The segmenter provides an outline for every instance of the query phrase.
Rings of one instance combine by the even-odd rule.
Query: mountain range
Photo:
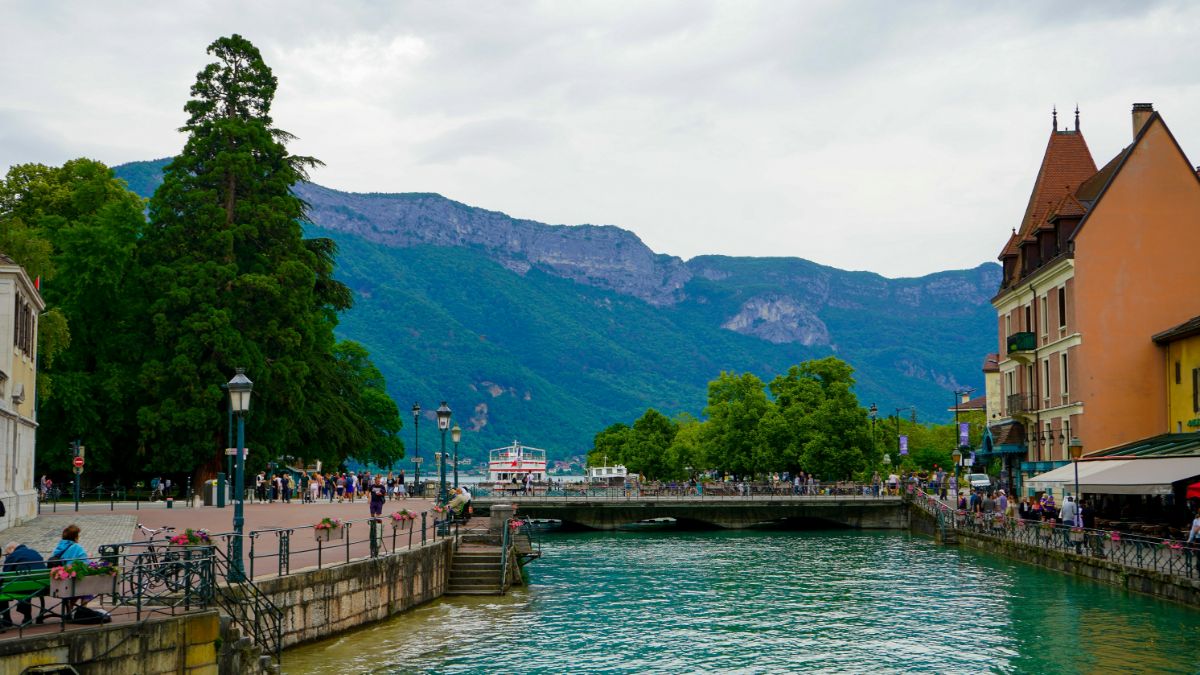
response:
[[[446,399],[464,431],[461,454],[478,458],[488,449],[517,439],[561,457],[586,452],[595,433],[615,421],[630,422],[651,406],[669,414],[686,411],[699,416],[706,401],[706,384],[723,370],[753,372],[766,381],[799,361],[833,354],[855,366],[860,401],[877,403],[882,415],[913,405],[923,421],[945,421],[956,386],[982,387],[981,360],[995,348],[995,313],[989,302],[1000,284],[1000,267],[993,263],[915,278],[891,279],[873,273],[845,271],[797,258],[701,256],[686,260],[652,251],[634,233],[614,226],[544,224],[466,205],[433,193],[348,193],[305,182],[294,189],[310,204],[309,236],[329,236],[339,244],[337,276],[356,293],[356,306],[344,314],[338,333],[367,345],[403,411],[416,401],[423,407],[421,442],[423,455],[438,441],[431,411]],[[136,192],[148,198],[159,183],[165,160],[124,164],[114,170]],[[412,456],[412,420],[403,431]]]

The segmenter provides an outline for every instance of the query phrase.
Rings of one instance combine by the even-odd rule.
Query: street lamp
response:
[[[233,522],[235,535],[230,544],[231,549],[229,553],[230,563],[229,581],[244,582],[242,550],[242,537],[244,522],[243,502],[244,498],[244,449],[245,445],[244,418],[249,409],[253,383],[244,373],[244,368],[238,367],[235,376],[226,384],[230,397],[230,410],[237,414],[238,421],[237,430],[237,453],[235,457],[235,508]]]
[[[957,498],[959,479],[959,471],[963,455],[961,448],[959,447],[952,452],[952,458],[955,468],[955,497]]]
[[[878,411],[876,404],[872,403],[869,409],[869,416],[871,420],[872,438],[872,454],[877,449],[876,434],[876,422]]]
[[[1080,500],[1078,466],[1078,462],[1082,456],[1083,452],[1083,446],[1081,440],[1077,437],[1071,437],[1069,444],[1069,452],[1074,464],[1075,484],[1075,496],[1077,504]]]
[[[414,424],[414,459],[415,471],[413,491],[414,496],[423,496],[423,491],[419,492],[420,480],[420,467],[421,463],[419,449],[419,421],[421,412],[421,408],[418,402],[415,402],[412,407],[412,412]]]
[[[456,423],[451,430],[451,438],[454,445],[453,464],[453,485],[456,490],[458,487],[458,446],[461,439],[462,430]]]
[[[441,433],[441,461],[438,462],[439,466],[439,494],[438,499],[440,504],[445,504],[449,502],[447,491],[446,482],[445,463],[444,459],[446,455],[445,449],[446,439],[446,433],[450,425],[451,410],[444,400],[436,411],[438,427]]]

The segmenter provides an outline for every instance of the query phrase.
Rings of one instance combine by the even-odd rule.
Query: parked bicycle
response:
[[[188,585],[188,575],[185,568],[177,563],[182,559],[181,553],[170,550],[170,537],[174,534],[175,528],[165,525],[156,529],[137,523],[137,530],[144,538],[144,550],[134,556],[132,573],[123,576],[124,589],[127,595],[135,597],[147,595],[146,590],[161,593],[164,588],[170,592],[184,591]]]

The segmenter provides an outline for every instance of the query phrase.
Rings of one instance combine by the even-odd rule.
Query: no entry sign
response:
[[[73,460],[74,467],[81,468],[84,466],[84,457],[75,457]]]

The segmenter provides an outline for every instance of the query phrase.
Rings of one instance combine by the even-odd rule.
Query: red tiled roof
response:
[[[1023,445],[1025,440],[1024,428],[1021,424],[1015,423],[1010,423],[991,427],[994,445]]]
[[[1016,237],[1011,240],[1002,252],[1001,257],[1017,253],[1020,243],[1028,239],[1047,218],[1054,206],[1096,173],[1097,169],[1083,136],[1079,131],[1052,131],[1026,210]]]
[[[999,372],[999,353],[990,353],[985,358],[982,368],[983,372]]]

